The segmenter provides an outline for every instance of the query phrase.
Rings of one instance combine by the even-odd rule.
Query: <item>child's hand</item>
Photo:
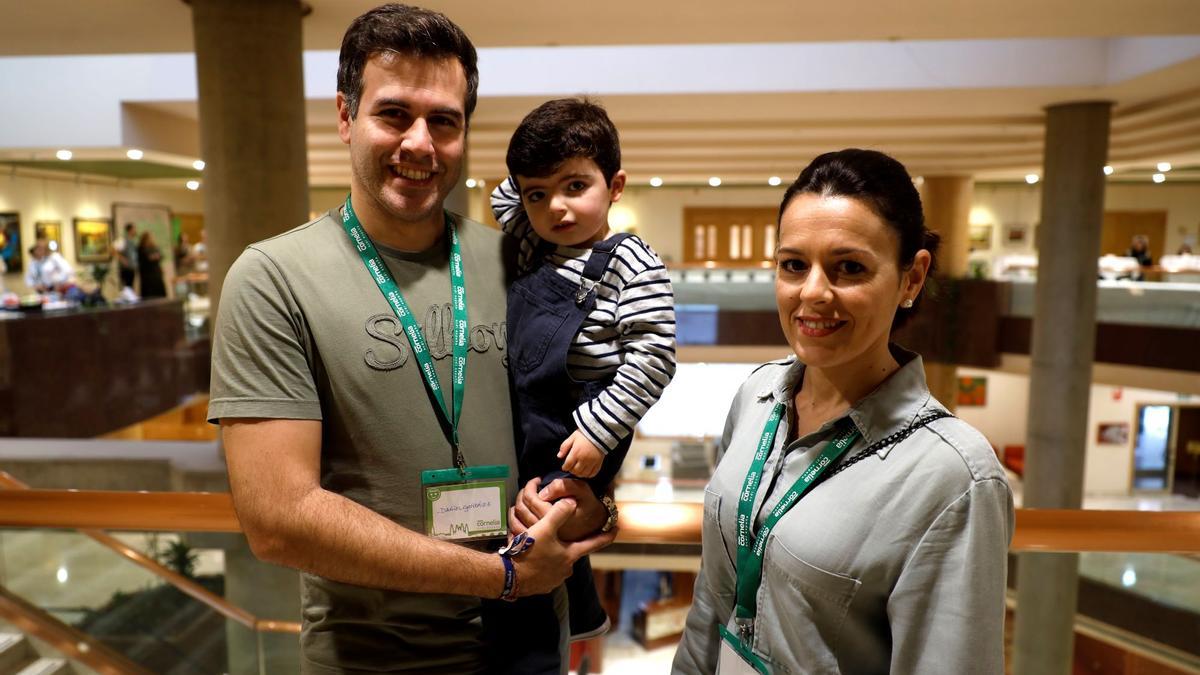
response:
[[[603,462],[604,453],[599,449],[580,431],[576,430],[563,442],[557,455],[559,459],[566,458],[562,466],[564,470],[582,478],[591,478],[598,474]]]

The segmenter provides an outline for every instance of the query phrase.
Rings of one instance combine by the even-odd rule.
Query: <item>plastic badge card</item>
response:
[[[428,536],[444,540],[464,540],[503,537],[507,535],[507,516],[508,506],[506,491],[507,466],[468,467],[463,473],[456,469],[422,471],[426,530]]]

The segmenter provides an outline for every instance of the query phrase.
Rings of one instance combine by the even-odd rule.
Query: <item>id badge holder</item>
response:
[[[451,541],[461,541],[505,537],[508,533],[507,523],[508,505],[506,490],[506,480],[509,474],[509,467],[505,465],[468,467],[462,471],[456,468],[422,471],[421,478],[424,505],[426,534],[434,538]]]
[[[764,661],[759,657],[736,635],[731,632],[726,626],[722,625],[719,629],[721,640],[717,671],[717,675],[769,675],[769,671]]]

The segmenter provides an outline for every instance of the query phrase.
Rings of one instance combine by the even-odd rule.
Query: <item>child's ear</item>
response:
[[[618,202],[623,192],[627,178],[627,174],[622,170],[618,170],[614,175],[609,185],[610,197],[610,202]]]

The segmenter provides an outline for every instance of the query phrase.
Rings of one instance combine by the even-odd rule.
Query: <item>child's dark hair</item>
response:
[[[585,98],[565,98],[548,101],[537,107],[524,118],[515,131],[508,146],[506,162],[509,173],[514,176],[545,177],[557,171],[567,160],[581,156],[596,162],[608,185],[621,166],[620,147],[618,132],[602,106]]]
[[[815,194],[826,197],[848,197],[862,202],[895,231],[899,241],[899,265],[902,270],[912,266],[917,251],[926,249],[931,257],[929,276],[935,272],[940,238],[937,233],[926,228],[920,196],[904,166],[889,155],[876,151],[852,148],[820,155],[809,164],[787,190],[780,206],[780,220],[789,203],[800,194]],[[913,308],[898,308],[892,327],[893,331],[905,324],[920,307],[922,292],[915,298]]]

